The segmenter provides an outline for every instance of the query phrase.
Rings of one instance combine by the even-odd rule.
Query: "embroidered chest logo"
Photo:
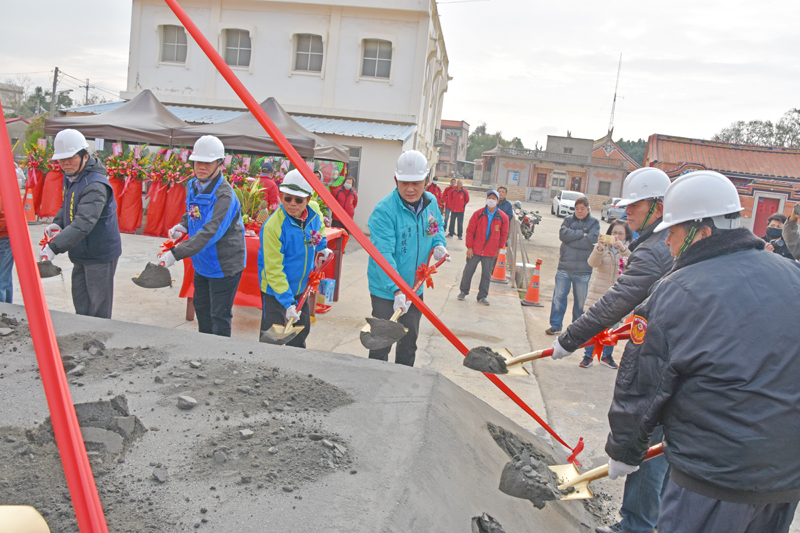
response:
[[[639,345],[643,343],[647,327],[647,320],[639,315],[635,315],[631,327],[630,334],[630,338],[633,343]]]

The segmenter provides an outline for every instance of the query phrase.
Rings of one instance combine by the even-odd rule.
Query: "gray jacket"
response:
[[[785,244],[795,259],[800,259],[800,233],[798,230],[798,222],[796,221],[787,220],[784,226],[782,234]]]
[[[580,316],[578,320],[571,323],[559,338],[559,342],[564,349],[571,352],[577,350],[580,346],[605,329],[613,326],[632,312],[635,307],[644,301],[654,283],[667,273],[672,267],[674,262],[666,242],[666,231],[654,233],[654,229],[662,220],[658,219],[648,226],[630,246],[631,253],[625,270],[617,279],[613,286],[593,305]]]
[[[565,218],[559,231],[559,236],[561,243],[558,270],[574,273],[592,273],[592,267],[588,265],[588,259],[593,248],[597,243],[600,231],[599,221],[590,215],[582,220],[571,214]]]
[[[710,498],[737,503],[757,504],[797,502],[800,498],[800,457],[796,452],[800,436],[800,345],[795,321],[800,314],[800,265],[763,251],[764,242],[744,228],[719,232],[692,245],[679,260],[674,271],[662,280],[645,303],[636,308],[631,338],[622,357],[609,416],[611,432],[605,448],[610,458],[635,466],[642,461],[655,425],[663,424],[665,436],[665,455],[672,468],[672,480],[682,487]]]

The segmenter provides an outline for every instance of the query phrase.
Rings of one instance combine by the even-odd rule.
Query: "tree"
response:
[[[29,95],[23,105],[23,111],[21,115],[26,117],[35,116],[39,114],[49,112],[52,92],[43,90],[41,86],[37,86]],[[69,94],[70,90],[64,90],[58,92],[56,103],[56,110],[72,107],[73,102]]]
[[[506,147],[510,146],[520,149],[525,149],[524,145],[519,137],[514,137],[510,140],[507,140],[502,137],[502,132],[498,131],[493,134],[487,134],[486,124],[482,123],[469,135],[467,150],[467,161],[473,161],[480,158],[482,153],[493,149],[498,145]]]
[[[647,141],[641,138],[636,141],[626,141],[622,138],[615,142],[623,152],[633,159],[640,165],[642,165],[646,154]]]
[[[14,78],[6,78],[4,83],[22,88],[22,93],[17,93],[9,94],[3,104],[4,111],[5,115],[20,116],[27,118],[31,114],[25,114],[24,104],[28,98],[30,93],[31,80],[28,76],[18,75]]]
[[[776,124],[769,120],[736,121],[728,127],[722,129],[711,138],[715,141],[742,144],[749,144],[763,146],[800,147],[800,109],[795,108],[786,112]]]

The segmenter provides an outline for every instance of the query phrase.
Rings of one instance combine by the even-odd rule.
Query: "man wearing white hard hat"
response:
[[[73,304],[77,314],[111,319],[113,300],[114,276],[122,250],[120,234],[117,219],[117,207],[111,186],[106,177],[106,171],[101,162],[88,153],[88,144],[82,134],[75,130],[67,129],[57,133],[54,142],[54,153],[51,159],[59,161],[64,174],[63,202],[52,223],[45,230],[46,237],[52,239],[39,254],[39,260],[52,260],[56,255],[67,252],[73,267],[71,279]]]
[[[657,525],[660,532],[703,533],[755,532],[788,533],[800,496],[800,457],[796,452],[800,436],[800,371],[796,319],[800,312],[796,288],[800,287],[800,265],[764,251],[765,242],[739,226],[740,201],[736,188],[727,177],[712,171],[697,171],[680,177],[666,190],[663,220],[656,230],[669,232],[666,242],[677,261],[669,274],[656,286],[648,299],[635,310],[630,339],[623,356],[609,413],[610,432],[606,446],[612,478],[632,472],[641,463],[656,425],[663,424],[665,455],[671,469]],[[769,302],[769,312],[764,312],[763,302]]]
[[[305,327],[286,345],[305,348],[311,325],[309,298],[299,310],[297,306],[316,264],[326,260],[333,252],[328,249],[323,216],[317,202],[311,200],[313,189],[298,170],[294,169],[287,173],[279,187],[281,205],[262,226],[260,237],[261,245],[258,258],[260,284],[262,295],[262,314],[261,331],[269,330],[274,324],[282,324],[294,317],[296,325]]]
[[[195,177],[187,184],[187,210],[179,224],[170,229],[169,236],[175,241],[187,232],[189,237],[159,259],[168,269],[177,261],[191,257],[194,270],[194,292],[193,301],[200,333],[231,337],[232,308],[246,260],[246,251],[244,237],[244,226],[241,216],[239,200],[223,174],[224,147],[222,142],[214,136],[202,136],[196,141],[189,159],[193,164]]]
[[[599,300],[568,326],[563,334],[553,343],[554,359],[566,357],[603,330],[613,327],[630,314],[634,308],[646,299],[652,286],[673,267],[673,259],[665,242],[667,231],[657,229],[663,215],[663,198],[671,180],[662,170],[652,167],[644,167],[629,174],[623,184],[620,205],[626,206],[627,220],[631,229],[639,233],[639,237],[628,247],[631,252],[625,269],[614,284]],[[597,531],[601,533],[650,533],[656,524],[661,493],[668,466],[664,458],[656,458],[644,464],[643,468],[627,480],[621,509],[622,521],[611,527],[600,527]],[[586,367],[592,363],[591,358],[584,357],[581,366]],[[660,427],[653,436],[655,443],[660,442]]]
[[[443,222],[436,197],[425,190],[425,181],[428,175],[427,158],[421,153],[413,150],[402,153],[398,160],[395,175],[396,189],[377,204],[368,221],[371,241],[387,261],[400,275],[410,287],[414,284],[416,271],[420,264],[426,262],[432,250],[434,262],[447,256]],[[397,343],[395,363],[410,366],[414,365],[421,312],[403,293],[374,260],[370,258],[368,268],[368,279],[372,305],[372,316],[382,319],[389,319],[396,309],[402,309],[402,314],[398,320],[409,332]],[[369,351],[369,358],[387,361],[391,347]],[[424,285],[416,293],[422,298]]]

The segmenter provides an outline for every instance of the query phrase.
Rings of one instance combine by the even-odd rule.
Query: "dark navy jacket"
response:
[[[97,264],[110,262],[118,258],[122,252],[121,241],[117,218],[117,208],[112,189],[105,175],[105,169],[96,158],[90,157],[85,168],[74,181],[64,178],[64,198],[62,206],[53,221],[63,229],[49,245],[56,254],[67,252],[71,261],[80,264]]]

